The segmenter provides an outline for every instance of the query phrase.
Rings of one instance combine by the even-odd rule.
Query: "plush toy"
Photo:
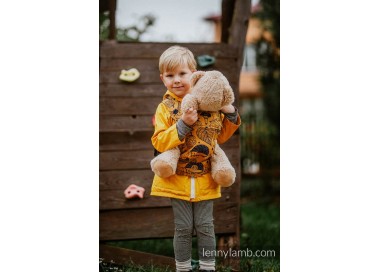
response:
[[[190,80],[191,88],[191,93],[186,95],[183,99],[181,105],[181,111],[184,112],[191,107],[197,110],[199,115],[203,112],[213,112],[218,111],[223,107],[232,104],[234,101],[234,93],[228,81],[222,73],[218,71],[199,71],[194,72]],[[215,141],[214,153],[211,158],[211,175],[214,181],[223,187],[228,187],[234,183],[236,176],[235,171],[224,152]],[[179,157],[180,157],[180,151],[178,147],[176,147],[160,154],[151,161],[151,166],[154,173],[162,178],[166,178],[174,174],[175,174]]]

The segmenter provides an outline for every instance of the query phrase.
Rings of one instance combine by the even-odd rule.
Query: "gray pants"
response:
[[[209,200],[197,202],[192,202],[171,198],[172,208],[173,206],[175,230],[173,243],[174,249],[175,259],[181,262],[186,261],[191,259],[192,243],[192,236],[194,228],[197,236],[199,260],[207,261],[211,261],[215,259],[215,256],[211,256],[203,253],[210,251],[214,252],[216,247],[213,219],[213,200]]]

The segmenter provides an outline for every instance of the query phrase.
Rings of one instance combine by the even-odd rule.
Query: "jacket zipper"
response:
[[[190,199],[194,199],[195,197],[195,178],[193,177],[191,177],[191,186],[190,190],[191,188],[190,195]]]

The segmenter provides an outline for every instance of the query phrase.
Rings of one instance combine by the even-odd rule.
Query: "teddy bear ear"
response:
[[[193,73],[190,79],[190,82],[192,88],[203,75],[204,77],[205,72],[206,71],[197,71]]]

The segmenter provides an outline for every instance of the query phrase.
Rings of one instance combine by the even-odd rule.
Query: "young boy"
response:
[[[196,62],[191,51],[181,46],[172,46],[163,52],[159,60],[160,77],[167,90],[156,111],[155,118],[155,130],[151,140],[154,147],[158,152],[163,152],[177,146],[180,148],[181,154],[176,173],[168,178],[162,178],[157,175],[154,176],[151,195],[171,198],[174,217],[175,230],[173,243],[177,272],[192,271],[191,262],[192,236],[194,227],[197,235],[200,272],[215,271],[215,256],[203,256],[203,252],[215,252],[216,247],[213,220],[213,199],[221,197],[221,187],[214,182],[210,174],[211,158],[212,153],[205,154],[200,148],[196,148],[202,141],[198,129],[206,126],[207,122],[212,121],[220,126],[225,128],[219,136],[216,132],[212,136],[212,146],[217,138],[219,144],[230,138],[240,125],[240,118],[235,107],[231,105],[226,106],[221,109],[222,113],[217,112],[199,113],[191,107],[187,112],[182,112],[180,107],[183,97],[190,92],[190,77],[196,70]],[[202,164],[203,172],[196,168],[190,177],[182,173],[189,173],[189,169],[183,169],[191,160]],[[192,152],[188,152],[191,148]]]

